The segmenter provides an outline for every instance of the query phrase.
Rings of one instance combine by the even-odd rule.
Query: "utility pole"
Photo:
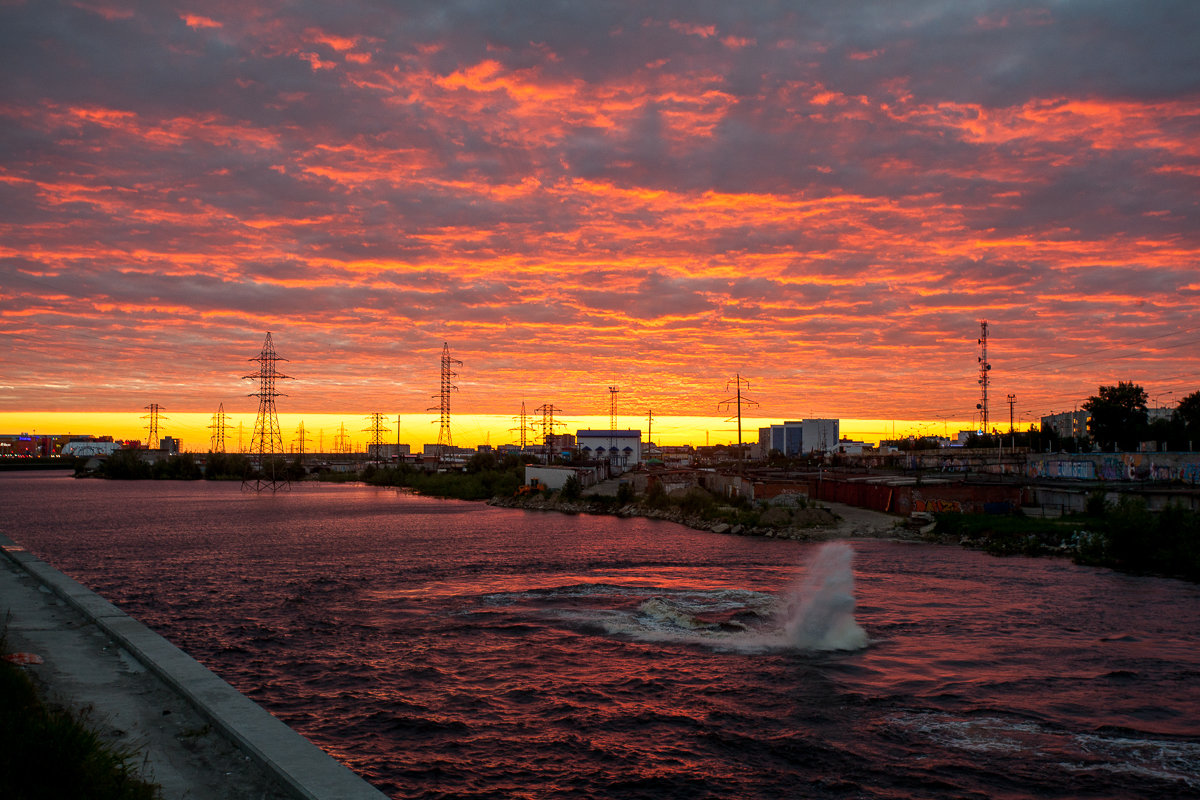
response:
[[[450,394],[458,388],[452,384],[452,379],[458,375],[451,370],[453,366],[462,366],[462,362],[450,357],[448,343],[444,342],[441,358],[440,393],[437,397],[440,401],[439,406],[428,410],[438,410],[440,414],[440,426],[437,444],[437,460],[440,465],[446,450],[452,446],[452,441],[450,421]]]
[[[1007,401],[1010,407],[1010,434],[1015,432],[1014,423],[1014,407],[1016,396],[1011,393],[1007,395]]]
[[[989,420],[988,397],[989,374],[991,367],[987,355],[988,324],[986,320],[980,320],[981,333],[977,341],[981,349],[978,359],[980,374],[978,382],[981,387],[981,399],[977,406],[981,416],[981,433],[986,436],[989,432]]]
[[[159,419],[167,419],[160,416],[160,412],[164,409],[156,403],[152,403],[145,407],[150,413],[141,417],[147,420],[148,434],[147,449],[157,449],[160,443],[159,436]]]
[[[275,384],[277,380],[292,378],[279,372],[276,367],[277,362],[288,360],[277,355],[273,345],[271,334],[267,332],[260,354],[248,360],[259,363],[259,371],[242,379],[259,381],[259,391],[247,396],[259,398],[259,407],[250,448],[251,456],[260,471],[252,484],[247,480],[243,480],[243,489],[251,488],[258,492],[268,489],[273,492],[291,487],[286,475],[277,475],[278,459],[272,457],[284,453],[282,440],[274,398],[284,395],[276,390]]]
[[[218,411],[213,414],[211,423],[209,428],[212,432],[210,439],[210,451],[214,453],[225,453],[226,447],[228,415],[223,411],[223,402],[219,406]]]
[[[652,429],[653,415],[652,410],[648,409],[647,414],[647,461],[650,454],[650,449],[652,445]]]
[[[723,406],[727,408],[736,403],[736,416],[738,428],[738,450],[739,472],[744,468],[743,460],[742,425],[742,404],[758,406],[757,402],[742,396],[742,386],[749,388],[749,381],[741,378],[740,373],[727,382],[726,391],[728,391],[731,385],[735,387],[736,393],[735,398],[729,398],[718,403],[718,410]],[[728,421],[733,421],[731,417]]]

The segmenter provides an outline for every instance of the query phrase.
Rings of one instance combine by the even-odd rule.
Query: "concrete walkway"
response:
[[[142,754],[141,775],[162,787],[163,798],[195,800],[282,800],[286,798],[344,798],[380,800],[384,795],[174,646],[91,591],[37,559],[7,537],[0,534],[0,625],[6,626],[8,652],[33,653],[45,662],[27,666],[48,701],[77,710],[90,709],[89,722],[112,742]]]

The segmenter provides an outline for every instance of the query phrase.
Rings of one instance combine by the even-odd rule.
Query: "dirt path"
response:
[[[910,539],[915,538],[915,532],[904,527],[904,518],[890,514],[834,502],[821,501],[819,505],[827,508],[840,517],[837,527],[824,529],[826,536],[817,538],[879,538]]]

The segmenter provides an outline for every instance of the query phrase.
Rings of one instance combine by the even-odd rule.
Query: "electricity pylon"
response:
[[[538,408],[534,412],[542,414],[542,421],[541,425],[543,448],[546,463],[550,462],[550,449],[555,425],[565,425],[565,423],[554,420],[554,413],[563,410],[550,404],[544,404]]]
[[[363,430],[371,435],[368,445],[368,457],[370,457],[373,448],[375,458],[382,459],[383,439],[383,434],[386,430],[390,432],[385,426],[384,419],[384,414],[379,412],[374,412],[367,417],[371,424]]]
[[[518,421],[518,428],[509,429],[509,433],[518,433],[519,437],[519,444],[523,452],[528,445],[529,441],[528,433],[536,431],[536,428],[528,418],[524,401],[522,401],[520,414],[519,417],[513,417],[514,421]]]
[[[749,388],[749,382],[736,374],[735,379],[727,381],[726,391],[732,385],[736,387],[736,394],[734,398],[729,398],[718,403],[718,410],[723,406],[728,407],[736,403],[736,416],[738,428],[738,450],[739,470],[743,465],[744,459],[742,437],[742,404],[758,406],[757,402],[742,396],[742,386]],[[726,421],[732,421],[732,417]]]
[[[334,436],[334,452],[337,453],[345,454],[350,452],[350,446],[348,437],[345,430],[344,423],[341,422],[338,433]]]
[[[294,442],[298,456],[302,459],[305,454],[306,450],[306,445],[309,439],[306,434],[303,420],[301,420],[298,425],[296,438]]]
[[[450,394],[458,388],[452,384],[452,379],[458,375],[451,370],[455,366],[462,366],[462,362],[452,358],[449,353],[448,343],[444,343],[441,359],[440,393],[437,397],[441,401],[437,408],[430,407],[430,411],[436,410],[440,412],[439,422],[440,426],[437,444],[437,460],[439,464],[443,461],[445,451],[452,446],[452,439],[450,421]]]
[[[288,361],[275,353],[270,332],[267,332],[261,352],[249,360],[259,363],[259,372],[244,376],[243,380],[259,380],[259,391],[247,396],[259,398],[259,407],[249,452],[258,469],[252,483],[248,478],[243,481],[243,489],[250,488],[260,492],[266,489],[273,492],[290,488],[290,484],[282,470],[281,457],[284,451],[274,398],[284,395],[276,390],[276,380],[292,378],[279,372],[275,365],[280,361]]]
[[[224,411],[222,402],[219,406],[218,411],[213,414],[211,423],[209,428],[212,432],[210,439],[210,451],[214,453],[226,453],[227,425],[229,420],[229,416]]]
[[[147,449],[157,449],[160,445],[158,424],[160,419],[167,419],[159,414],[163,408],[156,403],[152,403],[145,407],[150,413],[141,417],[147,420],[148,434]]]

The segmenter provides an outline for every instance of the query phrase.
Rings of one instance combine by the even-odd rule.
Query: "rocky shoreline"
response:
[[[556,496],[532,495],[490,499],[487,504],[499,507],[570,514],[591,514],[654,519],[672,522],[694,529],[721,534],[775,538],[803,541],[821,541],[844,538],[881,538],[915,540],[924,539],[919,531],[906,526],[902,518],[865,509],[833,503],[825,503],[819,508],[796,508],[774,507],[765,511],[754,525],[732,522],[720,517],[687,514],[677,506],[661,508],[645,506],[638,503],[616,504],[585,499],[564,500]]]

